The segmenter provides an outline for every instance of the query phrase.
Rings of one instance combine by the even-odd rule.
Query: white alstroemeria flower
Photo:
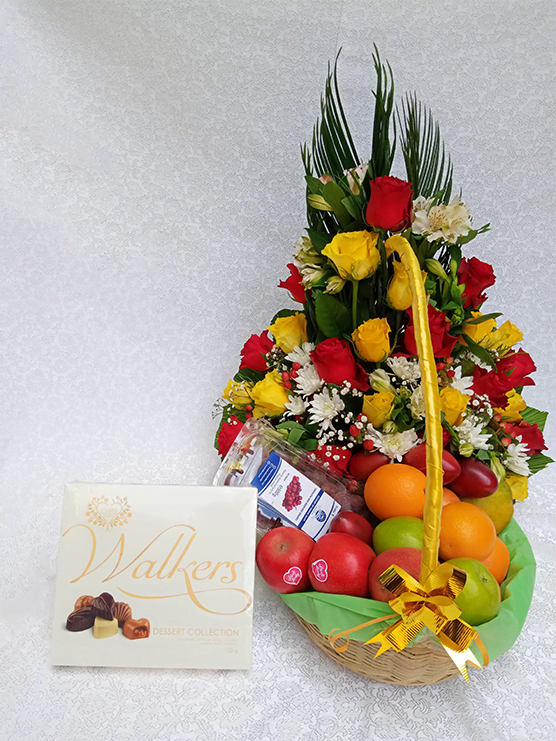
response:
[[[421,419],[425,418],[425,404],[422,387],[420,384],[413,392],[410,401],[410,405],[409,405],[412,416],[416,419]]]
[[[312,395],[320,389],[324,382],[320,377],[314,364],[311,363],[306,365],[299,370],[295,381],[297,385],[296,393],[306,396]]]
[[[285,416],[299,416],[304,414],[306,410],[307,406],[303,399],[299,396],[289,395],[289,401],[285,405],[286,409],[288,409],[288,412],[286,412]]]
[[[448,205],[439,204],[428,209],[421,208],[414,213],[412,228],[413,233],[427,236],[429,243],[441,239],[449,243],[454,244],[460,236],[466,236],[471,228],[471,223],[469,213],[465,204],[456,198]]]
[[[299,265],[308,264],[322,263],[326,261],[326,258],[321,257],[312,243],[309,237],[303,235],[294,246],[297,250],[293,255],[295,264],[299,267]]]
[[[521,442],[522,439],[520,435],[519,437],[515,438],[520,441],[518,444],[513,443],[508,446],[506,459],[503,461],[506,468],[519,475],[525,476],[529,476],[530,472],[528,464],[528,456],[525,451],[528,450],[528,446]]]
[[[305,287],[311,287],[325,276],[327,271],[318,265],[313,265],[303,264],[297,267],[302,277],[302,282]]]
[[[285,356],[287,360],[293,363],[298,363],[302,366],[308,365],[311,361],[310,353],[315,349],[315,344],[308,342],[304,342],[301,347],[296,346],[293,351]]]
[[[380,432],[369,425],[367,428],[367,433],[375,444],[376,449],[386,455],[392,460],[401,461],[404,455],[411,449],[417,445],[420,441],[414,429],[396,433],[386,434]]]
[[[478,418],[473,415],[468,415],[459,426],[454,427],[460,439],[460,444],[471,444],[474,450],[492,450],[492,445],[488,442],[491,438],[490,433],[483,433],[484,423]]]
[[[310,403],[310,409],[311,415],[309,420],[311,424],[319,423],[323,431],[327,429],[335,430],[332,420],[346,407],[336,388],[332,392],[327,387],[321,392],[314,396]]]
[[[389,357],[386,362],[397,377],[410,383],[414,383],[420,380],[421,374],[418,360],[401,357]]]
[[[373,390],[377,392],[389,392],[395,394],[396,392],[387,373],[383,369],[378,369],[369,374],[369,381]]]
[[[345,170],[343,174],[347,176],[347,180],[351,191],[354,195],[359,195],[360,191],[360,186],[366,174],[368,167],[368,163],[363,163],[350,170]]]
[[[455,376],[451,380],[451,387],[454,388],[464,395],[472,396],[473,392],[471,388],[474,380],[472,376],[468,376],[462,377],[462,369],[458,366],[455,370]]]

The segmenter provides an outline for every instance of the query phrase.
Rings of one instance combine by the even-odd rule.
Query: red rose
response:
[[[398,232],[403,230],[411,225],[413,196],[411,183],[389,176],[382,176],[370,182],[371,191],[366,213],[366,221],[371,226]]]
[[[235,415],[231,415],[228,420],[223,422],[217,440],[217,445],[219,453],[224,458],[241,430],[243,425]]]
[[[448,331],[451,325],[445,314],[428,304],[428,317],[434,357],[441,358],[449,357],[458,339],[450,335]],[[415,338],[415,331],[413,323],[413,317],[412,308],[407,311],[409,315],[409,322],[406,328],[404,338],[405,348],[410,355],[417,355],[417,348]]]
[[[253,334],[247,341],[240,352],[242,359],[239,368],[246,368],[265,373],[268,369],[266,361],[263,355],[269,352],[274,345],[273,341],[269,337],[267,331],[263,331],[260,336]]]
[[[487,371],[477,366],[473,375],[474,379],[472,388],[475,393],[479,395],[486,395],[493,406],[505,408],[507,404],[507,399],[506,395],[513,387],[508,377],[505,373],[494,370]]]
[[[277,285],[288,290],[293,300],[301,303],[305,303],[306,299],[305,291],[302,282],[302,277],[297,267],[292,262],[286,266],[289,268],[291,275],[286,281],[282,281]]]
[[[539,453],[543,450],[547,449],[542,432],[536,424],[531,424],[522,419],[518,424],[511,425],[506,422],[505,429],[508,434],[514,438],[521,437],[521,442],[527,445],[528,449],[526,452],[530,455]]]
[[[515,388],[520,386],[535,385],[535,383],[528,375],[536,371],[536,367],[530,355],[520,349],[518,352],[506,355],[496,363],[497,370],[506,374],[512,387]]]
[[[369,390],[368,376],[364,369],[355,360],[348,341],[332,338],[319,343],[311,353],[311,358],[317,369],[319,375],[325,382],[341,386],[344,381],[349,381],[353,388],[363,391]]]
[[[343,475],[347,475],[347,466],[352,455],[352,452],[348,449],[336,446],[326,445],[320,445],[314,452],[316,459],[323,464],[328,463],[327,469]],[[334,460],[336,455],[339,460]]]
[[[483,291],[495,283],[495,277],[492,266],[473,257],[468,260],[463,257],[458,272],[458,276],[460,284],[465,284],[465,289],[462,295],[464,302],[464,308],[470,307],[475,309],[483,303],[487,298]]]

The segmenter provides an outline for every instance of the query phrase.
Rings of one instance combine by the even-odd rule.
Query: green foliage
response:
[[[473,340],[466,334],[462,332],[462,336],[465,340],[467,344],[470,351],[480,360],[488,364],[495,369],[496,367],[495,363],[490,354],[487,350]]]
[[[292,316],[300,312],[290,309],[283,309],[281,310],[275,314],[270,323],[270,326],[274,324],[278,318],[282,318]]]
[[[546,421],[548,416],[548,412],[538,410],[532,407],[528,407],[523,411],[522,410],[521,415],[524,420],[530,424],[536,424],[539,428],[542,433],[545,427]]]
[[[333,182],[329,182],[324,185],[323,192],[323,197],[330,205],[343,230],[345,230],[353,220],[343,202],[346,194],[342,188]]]
[[[500,312],[496,312],[494,313],[486,314],[466,321],[465,324],[468,325],[472,325],[479,324],[490,319],[495,319],[503,314]]]
[[[346,306],[334,296],[318,292],[315,298],[315,311],[317,324],[321,332],[328,338],[339,337],[350,328],[350,314]]]
[[[547,467],[549,464],[554,462],[552,459],[545,455],[541,454],[533,454],[528,460],[528,465],[531,475],[535,474]]]
[[[405,162],[408,180],[412,185],[414,196],[437,197],[440,203],[448,203],[451,195],[453,167],[449,156],[445,155],[445,147],[441,140],[439,125],[434,120],[430,111],[418,101],[415,95],[407,95],[398,112],[398,117],[401,129],[401,138],[402,150]]]
[[[392,163],[394,158],[396,142],[395,121],[394,119],[394,137],[391,145],[389,134],[394,102],[394,89],[393,74],[390,66],[387,62],[387,69],[381,62],[376,44],[373,59],[377,77],[376,91],[373,91],[375,102],[371,156],[368,168],[370,179],[390,174]]]
[[[325,233],[314,228],[308,228],[307,231],[309,237],[316,251],[320,254],[325,247],[332,241],[334,235],[332,234]]]
[[[237,383],[245,382],[252,383],[256,383],[264,378],[265,374],[264,372],[259,372],[255,370],[251,369],[244,368],[239,370],[232,379]]]

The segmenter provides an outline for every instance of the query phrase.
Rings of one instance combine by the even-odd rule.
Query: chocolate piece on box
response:
[[[67,617],[66,626],[67,630],[74,632],[78,632],[90,629],[93,625],[95,620],[90,607],[85,607],[74,611]]]
[[[118,633],[118,622],[116,618],[110,620],[106,620],[97,616],[94,621],[93,634],[95,638],[100,639],[110,637]]]
[[[115,600],[111,594],[105,592],[94,599],[91,606],[92,612],[94,616],[107,620],[111,620],[114,618],[115,604]]]
[[[114,616],[118,621],[119,627],[123,627],[125,621],[132,617],[132,612],[131,608],[127,603],[121,602],[115,602],[115,609]]]
[[[149,620],[144,618],[136,620],[130,618],[124,623],[123,630],[123,635],[127,638],[132,640],[150,637],[150,625]]]
[[[89,595],[83,595],[77,599],[74,606],[74,610],[78,610],[86,607],[90,607],[94,601],[94,597]]]

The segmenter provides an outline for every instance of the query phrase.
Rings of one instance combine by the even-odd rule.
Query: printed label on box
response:
[[[263,501],[282,517],[307,533],[312,538],[316,540],[328,531],[331,521],[340,510],[340,505],[326,493],[273,451],[250,483],[258,489],[259,499]]]
[[[66,485],[56,588],[51,663],[59,665],[246,669],[250,667],[257,493],[253,487],[167,486],[90,484]]]

